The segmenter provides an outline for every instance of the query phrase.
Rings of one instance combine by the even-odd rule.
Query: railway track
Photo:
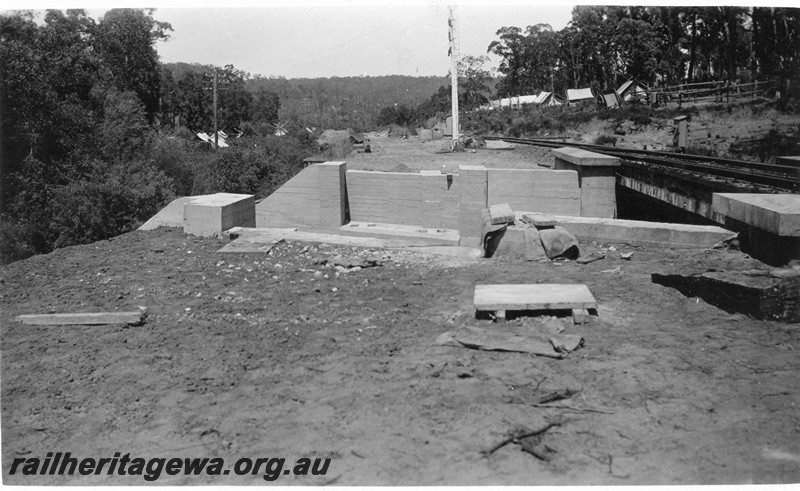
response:
[[[548,139],[497,137],[482,137],[487,140],[501,140],[512,143],[558,148],[566,146],[581,148],[617,157],[623,160],[663,166],[669,168],[681,169],[702,174],[732,179],[776,188],[776,192],[785,191],[800,191],[800,166],[781,165],[687,154],[614,147],[601,145],[559,141]]]

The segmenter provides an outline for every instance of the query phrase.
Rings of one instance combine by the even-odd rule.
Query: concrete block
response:
[[[252,227],[256,226],[255,215],[255,203],[253,195],[225,193],[216,194],[197,197],[184,205],[184,233],[202,236],[221,236],[223,231],[236,226],[247,227]]]
[[[738,193],[714,193],[712,197],[712,210],[727,217],[782,237],[800,237],[800,194],[760,194]]]
[[[563,227],[559,225],[554,227],[540,230],[539,235],[544,250],[548,258],[553,259],[562,256],[574,259],[578,257],[579,253],[578,245],[578,240],[575,235],[568,231]]]
[[[527,210],[562,215],[581,215],[581,198],[577,172],[573,171],[538,169],[488,169],[487,202],[489,206],[503,203],[507,203],[515,210]]]
[[[493,225],[509,223],[514,223],[514,213],[510,206],[506,203],[488,206],[490,220]]]

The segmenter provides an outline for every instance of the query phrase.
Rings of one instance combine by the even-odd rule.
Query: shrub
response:
[[[614,136],[605,134],[601,134],[596,137],[594,141],[595,144],[602,145],[611,144],[613,147],[616,143],[618,139]]]
[[[202,156],[196,155],[191,143],[186,139],[175,136],[158,135],[154,138],[149,152],[153,165],[174,181],[175,193],[180,196],[191,195],[195,171],[192,162],[197,162],[198,158],[207,158],[207,152],[203,152]]]
[[[147,162],[135,161],[122,164],[107,164],[99,161],[93,164],[94,172],[85,179],[76,180],[55,189],[50,207],[52,218],[49,225],[55,238],[53,247],[60,247],[105,239],[134,229],[174,198],[173,181]]]

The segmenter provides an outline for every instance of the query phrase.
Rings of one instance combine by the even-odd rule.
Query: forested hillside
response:
[[[172,28],[151,9],[111,9],[96,21],[82,10],[0,13],[0,260],[8,261],[60,247],[110,237],[134,228],[175,196],[223,191],[267,195],[300,169],[304,158],[320,151],[306,127],[367,130],[394,124],[413,128],[450,111],[449,77],[412,77],[404,76],[286,79],[268,74],[248,74],[234,67],[159,62],[156,41],[168,38]],[[800,78],[800,10],[791,8],[578,6],[566,28],[557,31],[532,19],[519,19],[519,26],[498,26],[497,37],[486,49],[500,58],[499,79],[484,53],[467,54],[459,62],[459,93],[465,124],[499,133],[536,130],[540,120],[559,128],[570,121],[569,111],[559,111],[557,122],[532,111],[470,119],[471,111],[487,98],[589,86],[605,93],[632,76],[651,86],[709,80],[744,81],[771,79],[782,92],[780,110],[795,111]],[[215,72],[219,81],[218,127],[230,135],[227,148],[214,149],[195,134],[214,131],[212,77]],[[279,123],[289,131],[284,137],[273,136]]]
[[[417,77],[393,75],[380,77],[343,77],[308,79],[267,78],[258,76],[248,80],[248,86],[255,90],[264,89],[277,93],[281,101],[281,120],[305,120],[309,126],[324,128],[344,129],[349,127],[357,131],[366,131],[373,128],[381,109],[388,106],[401,105],[411,108],[415,108],[427,100],[443,85],[449,85],[449,79],[445,77]],[[308,105],[304,108],[302,104],[303,99],[308,99]]]
[[[541,90],[561,93],[568,88],[592,87],[606,93],[633,76],[648,85],[687,83],[712,80],[751,81],[757,78],[797,78],[800,70],[800,10],[793,8],[713,6],[709,7],[655,6],[578,6],[573,9],[571,22],[563,30],[555,31],[547,24],[523,24],[502,27],[488,49],[502,59],[498,70],[504,77],[497,87],[500,96],[531,94]]]

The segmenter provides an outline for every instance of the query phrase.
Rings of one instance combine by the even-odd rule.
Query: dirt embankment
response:
[[[774,160],[776,155],[796,155],[800,153],[800,122],[795,114],[782,113],[764,105],[737,104],[730,107],[702,105],[689,109],[687,152],[729,158],[760,161]],[[593,120],[565,133],[572,138],[591,143],[599,142],[608,145],[615,139],[615,146],[673,151],[674,123],[665,110],[655,112],[650,121],[612,120]]]
[[[188,237],[173,228],[127,234],[108,241],[61,250],[1,267],[3,480],[7,484],[145,484],[140,476],[8,476],[13,459],[39,457],[57,451],[98,458],[120,452],[143,457],[224,457],[227,463],[241,457],[331,458],[327,476],[281,477],[277,484],[657,484],[791,482],[800,481],[800,385],[798,377],[799,326],[758,321],[721,310],[650,281],[650,273],[764,267],[738,252],[724,249],[704,251],[654,250],[620,245],[603,260],[586,265],[567,262],[482,261],[468,264],[411,252],[353,250],[323,245],[279,244],[273,254],[220,254],[221,240]],[[505,352],[487,352],[433,345],[440,333],[464,326],[491,326],[475,317],[471,296],[476,283],[586,283],[599,302],[599,315],[585,325],[573,325],[570,317],[526,318],[515,321],[521,329],[555,325],[585,338],[585,346],[562,360]],[[150,313],[142,326],[27,327],[12,320],[15,315],[29,313],[133,310],[145,305]],[[522,425],[534,429],[559,420],[542,438],[555,452],[546,463],[510,444],[487,457],[481,454]],[[161,476],[163,484],[263,484],[261,476]],[[319,264],[319,258],[352,255],[380,260],[382,265],[346,273]],[[572,398],[551,404],[565,408],[534,407],[551,391],[574,389]],[[635,252],[631,261],[621,260],[618,252]],[[581,244],[586,252],[601,245]]]

